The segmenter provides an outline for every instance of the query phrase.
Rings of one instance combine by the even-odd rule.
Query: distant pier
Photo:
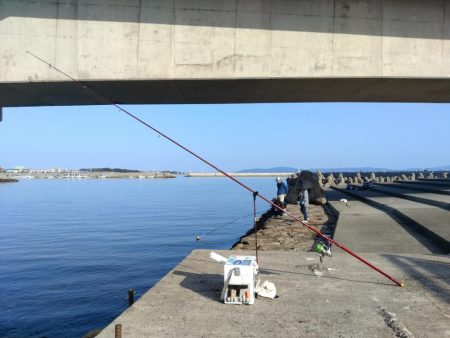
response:
[[[16,182],[21,179],[145,179],[176,178],[176,175],[168,172],[117,172],[105,171],[107,172],[97,171],[93,172],[85,171],[74,171],[52,172],[44,172],[28,171],[30,172],[16,173],[3,173],[1,174],[0,182]]]
[[[287,177],[297,174],[295,173],[227,173],[230,175],[234,177],[283,177]],[[185,174],[185,177],[225,177],[222,173],[216,172],[218,173],[209,173],[193,172],[189,172]]]

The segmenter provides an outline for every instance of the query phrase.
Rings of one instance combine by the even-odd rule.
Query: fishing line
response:
[[[69,79],[79,86],[83,90],[87,92],[101,102],[112,105],[122,112],[134,119],[190,154],[214,169],[241,186],[252,194],[253,200],[258,197],[266,202],[279,211],[283,212],[294,220],[301,223],[311,231],[327,241],[332,243],[382,275],[389,279],[399,286],[403,287],[404,284],[378,268],[335,240],[323,234],[318,230],[308,224],[275,204],[270,200],[256,191],[252,189],[236,178],[232,176],[194,152],[173,139],[156,128],[147,123],[105,96],[101,94],[79,81],[69,75],[38,56],[29,51],[25,51],[27,53]],[[255,238],[257,235],[255,232]]]
[[[220,229],[223,229],[232,224],[247,218],[254,215],[254,214],[253,210],[250,214],[247,214],[223,224],[220,225],[209,230],[208,230],[202,234],[197,236],[196,239],[197,242],[202,240],[207,236],[212,233]],[[267,211],[268,210],[261,210],[257,212],[257,214],[261,214]]]

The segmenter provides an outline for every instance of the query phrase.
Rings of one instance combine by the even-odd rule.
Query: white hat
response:
[[[276,181],[281,181],[281,179],[282,178],[278,177],[277,176]]]

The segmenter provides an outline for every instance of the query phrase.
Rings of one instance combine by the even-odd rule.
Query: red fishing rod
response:
[[[252,193],[254,200],[258,197],[265,201],[278,210],[285,213],[290,217],[305,226],[310,230],[328,242],[335,245],[376,271],[389,279],[402,288],[404,284],[378,268],[338,242],[330,238],[298,218],[275,204],[270,200],[256,191],[252,189],[236,178],[232,176],[194,152],[176,141],[156,128],[147,123],[122,107],[110,99],[92,89],[83,83],[77,80],[38,56],[29,51],[25,52],[47,65],[51,68],[63,75],[78,85],[81,89],[86,91],[103,103],[112,105],[122,112],[126,114],[174,144],[187,152],[241,186],[245,189]],[[257,235],[256,221],[255,223],[255,238]]]

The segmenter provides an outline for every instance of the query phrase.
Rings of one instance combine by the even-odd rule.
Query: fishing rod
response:
[[[72,81],[79,86],[82,90],[86,91],[101,102],[114,106],[119,110],[155,132],[169,141],[198,159],[222,174],[236,183],[251,193],[252,193],[254,201],[258,197],[268,203],[276,209],[286,214],[294,220],[300,223],[319,236],[328,242],[333,244],[384,276],[402,288],[404,284],[380,269],[330,237],[323,234],[319,231],[297,217],[286,211],[258,192],[252,189],[241,181],[227,173],[215,165],[181,144],[170,137],[161,131],[142,120],[107,97],[99,93],[61,70],[30,51],[25,52],[48,66]],[[255,225],[255,236],[257,236],[256,231],[257,230]]]

